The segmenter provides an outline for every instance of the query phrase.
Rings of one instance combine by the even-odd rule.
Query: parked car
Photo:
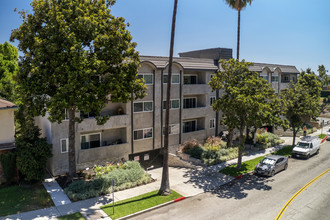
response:
[[[321,142],[318,137],[315,137],[307,136],[303,138],[302,138],[293,149],[292,156],[295,157],[300,157],[308,159],[311,156],[315,154],[318,154],[320,149],[320,144]]]
[[[327,140],[330,140],[330,127],[327,133]]]
[[[263,175],[274,176],[275,174],[276,173],[282,170],[286,170],[288,166],[288,158],[284,156],[274,155],[270,155],[266,157],[257,164],[255,168],[255,173],[258,174]]]

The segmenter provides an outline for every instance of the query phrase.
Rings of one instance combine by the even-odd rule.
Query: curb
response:
[[[144,210],[138,211],[140,212],[133,213],[129,215],[127,215],[117,219],[117,220],[121,220],[128,219],[132,217],[137,216],[146,212],[151,211],[158,208],[169,205],[170,204],[178,202],[188,198],[183,196],[183,197],[178,198],[161,204],[154,206]]]
[[[327,137],[326,135],[324,139],[322,139],[321,143],[323,143],[327,138]]]

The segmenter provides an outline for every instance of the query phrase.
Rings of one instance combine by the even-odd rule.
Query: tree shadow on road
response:
[[[234,180],[230,182],[219,187],[212,191],[212,193],[217,195],[219,198],[234,199],[242,199],[247,197],[250,190],[259,190],[268,191],[272,189],[273,188],[267,184],[274,181],[274,179],[272,178],[258,176],[251,174],[246,174],[240,179]]]

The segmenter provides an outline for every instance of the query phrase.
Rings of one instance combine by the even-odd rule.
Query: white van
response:
[[[303,138],[302,138],[293,149],[293,151],[292,156],[299,157],[303,157],[308,159],[311,156],[315,154],[318,154],[320,149],[320,144],[321,142],[317,136],[315,137],[307,136]]]

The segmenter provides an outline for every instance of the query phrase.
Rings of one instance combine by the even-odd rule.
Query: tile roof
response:
[[[268,67],[272,72],[277,68],[279,68],[280,69],[282,73],[294,73],[298,74],[300,73],[295,66],[291,65],[286,65],[274,64],[258,63],[254,63],[254,66],[251,66],[249,69],[252,71],[260,72],[264,69],[262,68]]]
[[[0,109],[5,109],[14,108],[18,108],[15,104],[3,99],[0,99]]]
[[[210,59],[197,58],[183,57],[173,57],[173,62],[176,63],[180,64],[183,68],[183,69],[192,70],[212,70],[214,71],[218,69],[217,65],[215,65],[214,60]],[[154,56],[140,56],[141,63],[142,62],[148,62],[153,64],[156,68],[160,69],[164,69],[167,67],[169,59],[168,57]]]

